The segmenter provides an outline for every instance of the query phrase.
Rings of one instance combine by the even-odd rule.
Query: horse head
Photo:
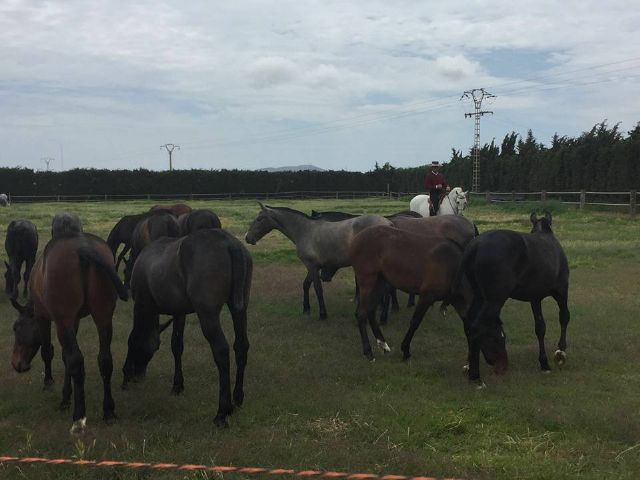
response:
[[[10,302],[18,312],[18,318],[13,325],[14,335],[14,345],[11,363],[14,369],[20,373],[28,371],[32,360],[38,351],[41,345],[41,340],[38,326],[34,316],[33,304],[29,303],[25,306],[20,305],[13,297]]]
[[[277,227],[277,224],[274,218],[273,211],[270,207],[264,205],[260,202],[258,202],[261,209],[257,216],[251,224],[245,236],[245,241],[250,244],[254,245],[269,232]]]
[[[464,210],[468,202],[468,196],[467,198],[468,191],[466,192],[460,187],[454,187],[449,194],[449,198],[451,202],[455,207],[455,214],[459,215],[463,215]]]
[[[14,283],[12,271],[11,266],[5,261],[6,270],[5,275],[5,291],[8,295],[12,295],[14,292]]]
[[[532,212],[530,216],[530,220],[532,224],[532,228],[531,233],[538,232],[548,232],[552,233],[551,227],[552,225],[552,216],[550,212],[544,209],[544,217],[538,218],[536,212]]]
[[[506,349],[506,337],[501,322],[497,322],[489,325],[485,325],[481,327],[476,326],[472,328],[472,335],[479,340],[481,350],[486,361],[489,365],[493,366],[496,373],[501,374],[506,372],[508,368],[508,357]]]

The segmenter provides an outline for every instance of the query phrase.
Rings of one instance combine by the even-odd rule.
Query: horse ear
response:
[[[259,206],[260,206],[261,210],[265,210],[265,206],[260,202],[258,202]]]
[[[546,220],[547,219],[549,223],[550,226],[552,222],[552,216],[550,212],[546,210],[544,210],[544,215]]]
[[[530,221],[534,226],[537,221],[537,215],[535,211],[533,212],[532,212],[530,216]]]
[[[27,308],[19,304],[15,298],[11,298],[10,300],[13,307],[21,314],[23,314],[25,311],[26,309]]]

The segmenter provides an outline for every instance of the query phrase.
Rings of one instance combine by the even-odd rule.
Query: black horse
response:
[[[155,240],[164,237],[170,237],[174,238],[180,236],[180,229],[176,217],[170,213],[165,211],[161,211],[139,221],[134,230],[130,241],[131,247],[131,252],[125,266],[124,276],[125,280],[125,287],[129,287],[133,267],[140,252],[149,244]]]
[[[128,352],[123,370],[124,376],[123,389],[131,381],[144,376],[149,362],[160,344],[159,314],[168,314],[173,316],[172,350],[175,362],[173,393],[180,394],[184,388],[181,361],[185,315],[195,312],[199,319],[202,331],[210,345],[219,374],[219,407],[214,421],[217,426],[227,426],[226,417],[234,411],[231,399],[229,347],[220,324],[220,311],[226,303],[233,319],[235,334],[236,381],[233,396],[234,405],[241,405],[244,397],[243,382],[249,346],[247,334],[247,315],[252,273],[252,261],[249,252],[234,236],[221,229],[208,229],[198,231],[188,236],[177,239],[163,238],[152,243],[142,251],[137,260],[133,272],[131,283],[134,306],[134,324],[128,340]]]
[[[54,238],[71,234],[82,233],[83,229],[80,219],[77,215],[66,212],[56,214],[52,221],[51,237]]]
[[[23,295],[26,295],[30,273],[34,264],[38,246],[38,235],[36,227],[33,223],[27,220],[16,220],[11,222],[7,228],[7,232],[5,242],[5,249],[9,259],[9,263],[5,262],[6,269],[5,278],[6,282],[5,291],[12,298],[17,298],[22,264],[25,263],[25,268],[23,276],[24,284],[23,291]]]
[[[569,267],[564,251],[551,230],[552,218],[550,213],[545,211],[544,217],[538,219],[535,213],[531,214],[532,231],[528,234],[506,230],[497,230],[484,233],[470,242],[465,252],[460,273],[466,275],[473,291],[473,298],[465,328],[469,344],[469,378],[480,385],[479,354],[481,348],[487,361],[494,365],[498,374],[507,370],[508,362],[500,311],[508,298],[530,302],[535,321],[535,330],[539,344],[539,363],[543,371],[550,371],[544,344],[545,322],[542,314],[541,301],[551,295],[558,304],[561,333],[555,357],[556,362],[561,366],[566,360],[566,331],[570,316],[567,305],[568,293]]]
[[[178,221],[182,235],[187,235],[201,229],[221,228],[221,223],[219,217],[212,210],[206,209],[197,209],[179,216]]]

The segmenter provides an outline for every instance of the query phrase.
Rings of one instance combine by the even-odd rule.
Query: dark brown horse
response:
[[[566,361],[566,332],[570,317],[568,306],[569,268],[565,254],[551,228],[552,218],[550,212],[545,212],[545,216],[539,219],[534,212],[530,217],[532,225],[531,234],[506,230],[494,230],[480,235],[469,244],[465,252],[461,272],[468,281],[473,291],[473,301],[468,314],[469,324],[467,328],[470,338],[469,379],[481,385],[479,366],[479,351],[482,350],[488,362],[495,364],[497,373],[506,371],[508,364],[505,336],[500,315],[504,303],[510,298],[530,303],[535,322],[535,331],[539,346],[539,363],[542,371],[550,371],[544,343],[546,328],[541,305],[543,299],[551,295],[559,306],[559,320],[561,331],[558,348],[554,356],[557,363],[561,365]]]
[[[201,229],[217,228],[221,228],[221,223],[219,217],[212,210],[206,209],[197,209],[179,216],[178,221],[182,235],[187,235]]]
[[[155,205],[150,208],[150,211],[162,210],[171,212],[174,216],[178,217],[183,214],[192,212],[192,208],[185,204],[181,203],[175,204],[163,204]]]
[[[123,388],[131,381],[144,376],[149,362],[160,344],[159,314],[168,314],[173,316],[172,350],[175,363],[173,393],[180,394],[184,388],[181,359],[183,350],[183,334],[186,315],[195,312],[200,322],[201,329],[210,345],[219,375],[219,401],[218,410],[214,421],[217,426],[227,426],[226,417],[234,411],[231,399],[229,347],[220,324],[221,309],[226,304],[230,310],[235,332],[236,381],[233,396],[234,403],[239,406],[244,399],[243,382],[249,346],[247,334],[247,315],[252,273],[252,262],[250,254],[240,241],[222,229],[206,229],[178,239],[162,238],[152,243],[142,251],[133,270],[131,285],[133,298],[135,302],[133,327],[128,340],[128,351],[123,371],[124,375]]]
[[[428,308],[436,301],[443,300],[452,305],[464,320],[470,298],[468,290],[461,289],[457,295],[452,293],[463,252],[462,246],[442,236],[422,235],[385,226],[376,226],[365,229],[354,238],[350,250],[350,256],[359,287],[359,301],[356,313],[362,341],[364,355],[373,360],[373,356],[366,329],[367,318],[379,345],[386,351],[390,350],[375,319],[375,310],[385,292],[387,284],[406,292],[418,295],[419,299],[408,330],[402,343],[402,349],[405,360],[410,357],[410,343]]]
[[[19,292],[18,287],[20,280],[20,274],[23,262],[25,264],[25,268],[23,276],[24,284],[23,294],[26,295],[29,276],[34,264],[38,247],[38,235],[36,227],[33,223],[27,220],[17,220],[12,222],[8,225],[5,243],[5,249],[9,258],[9,263],[5,262],[6,269],[5,278],[6,282],[5,291],[12,298],[17,298]]]
[[[139,254],[147,245],[153,241],[163,237],[171,237],[173,238],[181,236],[180,227],[175,216],[165,211],[146,217],[137,223],[131,238],[131,254],[126,262],[124,274],[125,280],[125,286],[128,288],[133,267]]]
[[[111,392],[112,358],[110,349],[112,334],[112,317],[118,295],[122,300],[127,300],[127,294],[115,271],[111,252],[104,241],[90,234],[75,234],[52,239],[36,262],[29,283],[30,299],[25,307],[12,300],[12,304],[20,314],[14,325],[15,341],[11,364],[18,373],[29,370],[31,361],[39,349],[45,365],[45,386],[52,385],[51,361],[53,357],[53,347],[51,343],[51,323],[55,324],[57,336],[61,346],[65,370],[61,408],[69,407],[72,390],[74,394],[74,401],[72,433],[80,433],[85,427],[86,417],[84,387],[85,375],[84,358],[76,339],[79,320],[88,315],[92,316],[98,332],[99,346],[98,364],[104,387],[103,408],[104,420],[114,419],[114,403]]]

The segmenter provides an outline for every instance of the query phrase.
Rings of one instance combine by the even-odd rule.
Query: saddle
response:
[[[443,190],[440,195],[438,199],[438,209],[439,209],[444,199],[447,195],[447,192]],[[429,196],[428,198],[430,213],[431,216],[433,216],[437,213],[431,201],[431,197]]]

